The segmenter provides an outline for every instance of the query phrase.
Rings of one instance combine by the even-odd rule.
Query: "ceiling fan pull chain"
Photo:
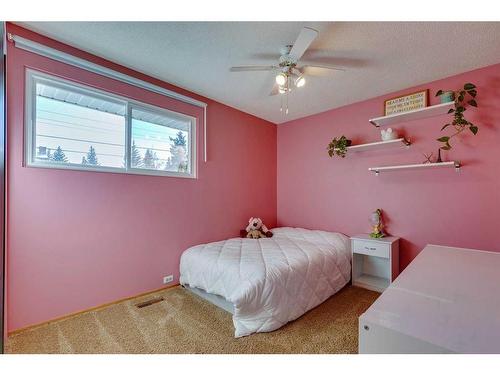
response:
[[[286,107],[285,111],[285,115],[288,115],[288,96],[290,93],[290,77],[288,74],[286,77],[286,83],[285,100],[285,107]]]
[[[285,113],[287,116],[289,111],[288,104],[289,90],[287,90],[286,95],[286,111]]]

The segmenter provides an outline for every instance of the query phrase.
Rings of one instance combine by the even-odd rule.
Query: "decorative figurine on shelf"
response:
[[[438,163],[442,163],[443,161],[441,157],[441,149],[438,149],[438,155],[435,161],[434,159],[434,155],[432,151],[430,154],[423,153],[424,156],[426,160],[423,161],[422,164],[431,163],[429,164]]]
[[[387,128],[389,129],[382,129],[381,132],[381,137],[382,141],[387,141],[395,139],[397,139],[398,135],[392,128]]]
[[[381,238],[385,236],[385,232],[384,234],[383,229],[382,211],[381,209],[377,209],[377,210],[373,212],[371,216],[370,221],[372,225],[372,232],[370,233],[370,237],[375,238]]]
[[[438,158],[436,159],[436,163],[442,163],[443,161],[441,157],[441,148],[439,148],[438,151]]]
[[[423,154],[426,159],[422,164],[431,163],[432,165],[433,161],[433,152],[432,152],[429,154],[423,153]]]

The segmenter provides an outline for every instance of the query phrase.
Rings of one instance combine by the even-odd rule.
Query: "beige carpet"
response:
[[[358,317],[372,304],[379,294],[356,287],[348,286],[316,308],[310,311],[298,319],[273,332],[256,334],[235,340],[231,315],[185,290],[180,286],[116,304],[96,311],[89,312],[12,335],[7,341],[6,353],[356,353],[358,342]],[[139,309],[135,305],[154,296],[163,296],[164,301]]]

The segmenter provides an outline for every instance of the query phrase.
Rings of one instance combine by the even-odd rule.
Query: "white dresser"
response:
[[[500,353],[500,253],[431,245],[427,245],[412,262],[359,319],[359,353]]]
[[[390,236],[376,239],[371,238],[369,234],[362,234],[351,237],[352,265],[352,283],[353,285],[380,292],[383,292],[398,275],[399,271],[399,237],[392,237]]]

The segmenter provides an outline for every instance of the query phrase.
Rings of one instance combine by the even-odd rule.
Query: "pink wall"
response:
[[[499,231],[500,191],[500,64],[441,80],[297,120],[278,126],[278,224],[340,231],[350,235],[370,231],[368,215],[377,208],[383,209],[388,222],[388,231],[402,238],[400,265],[403,269],[427,243],[500,251]],[[392,126],[411,138],[414,143],[410,149],[375,151],[349,155],[344,159],[329,159],[325,148],[333,137],[345,134],[356,144],[380,140],[380,132],[368,122],[369,118],[381,116],[384,99],[426,88],[430,89],[432,105],[437,103],[434,94],[439,89],[455,89],[467,82],[475,83],[478,87],[479,108],[466,111],[471,121],[481,127],[476,137],[470,133],[457,142],[452,150],[443,154],[446,160],[460,160],[464,165],[459,174],[451,170],[404,171],[375,175],[368,171],[368,167],[421,162],[425,159],[422,153],[437,152],[439,145],[435,139],[441,136],[440,129],[448,119],[447,115]]]
[[[38,41],[201,100],[208,102],[208,164],[199,159],[199,179],[189,179],[29,168],[22,167],[23,144],[24,67],[34,68],[149,103],[185,112],[198,117],[201,128],[202,111],[189,105],[35,55],[8,45],[7,108],[8,141],[7,164],[7,330],[11,331],[63,315],[160,287],[163,275],[174,274],[177,283],[179,258],[183,250],[192,245],[239,235],[249,216],[261,216],[271,228],[276,225],[276,127],[270,123],[221,104],[124,68],[30,32],[15,25],[8,24],[8,31]],[[200,127],[197,152],[202,155],[202,132]]]
[[[379,132],[366,121],[381,114],[383,100],[400,93],[391,94],[280,125],[277,131],[273,124],[33,33],[8,23],[8,31],[48,45],[190,96],[208,102],[208,163],[199,162],[199,179],[174,178],[26,168],[22,167],[23,142],[24,68],[30,67],[153,104],[175,109],[202,118],[200,109],[133,87],[8,46],[8,83],[7,219],[7,331],[160,287],[163,275],[174,274],[177,282],[179,254],[190,245],[235,236],[249,216],[260,215],[271,228],[277,224],[339,231],[349,234],[369,231],[368,214],[378,207],[384,209],[390,233],[403,237],[400,266],[404,268],[426,243],[435,243],[500,251],[497,239],[500,183],[500,137],[496,125],[500,118],[500,64],[402,91],[406,93],[421,88],[429,88],[432,96],[438,88],[455,88],[470,80],[478,86],[480,109],[466,112],[481,127],[478,136],[467,135],[443,158],[461,160],[464,166],[458,175],[452,170],[397,172],[376,176],[366,170],[371,166],[421,162],[423,152],[437,151],[439,131],[447,116],[400,125],[396,127],[415,142],[410,149],[353,154],[342,160],[328,158],[325,148],[331,137],[345,134],[357,143],[379,140]],[[202,151],[202,134],[200,130],[198,142],[200,155]]]

